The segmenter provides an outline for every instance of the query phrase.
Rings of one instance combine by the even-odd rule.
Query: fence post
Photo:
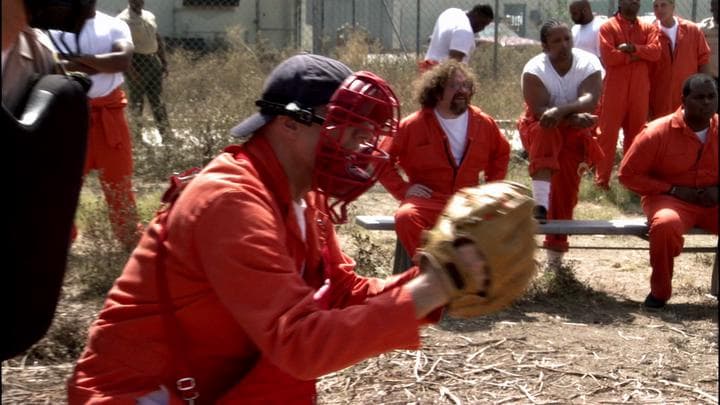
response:
[[[693,0],[692,3],[692,9],[691,14],[692,12],[692,18],[691,16],[692,21],[697,21],[697,0]]]
[[[420,0],[416,0],[416,57],[420,59],[420,37],[421,11]]]
[[[495,10],[494,15],[495,13],[494,24],[494,35],[493,58],[493,78],[497,81],[498,71],[498,39],[499,21],[501,17],[499,11],[499,0],[495,0]]]
[[[324,20],[324,0],[313,0],[313,9],[312,11],[313,15],[312,19],[313,23],[313,46],[312,44],[313,53],[318,54],[322,54],[323,47],[322,40],[323,42]]]

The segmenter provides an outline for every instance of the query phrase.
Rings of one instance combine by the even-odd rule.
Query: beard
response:
[[[453,113],[457,115],[463,114],[468,108],[469,102],[469,98],[465,96],[455,96],[452,100],[449,106],[449,110]]]

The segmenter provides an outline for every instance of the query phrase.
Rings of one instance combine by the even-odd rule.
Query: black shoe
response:
[[[540,205],[536,205],[533,209],[533,216],[540,224],[544,224],[547,223],[547,210],[544,206]]]
[[[648,308],[658,309],[664,307],[667,301],[663,301],[655,298],[652,294],[648,294],[644,302],[644,306]]]

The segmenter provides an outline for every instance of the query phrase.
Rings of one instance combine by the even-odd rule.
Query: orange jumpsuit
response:
[[[618,13],[601,26],[599,36],[601,59],[606,70],[603,92],[601,102],[602,108],[598,126],[600,132],[598,139],[605,156],[596,166],[596,184],[606,187],[609,183],[614,162],[619,129],[622,128],[624,133],[623,146],[624,153],[628,150],[636,134],[640,132],[647,120],[649,105],[650,82],[649,77],[649,62],[656,62],[660,56],[659,34],[656,27],[638,20],[631,22]],[[616,49],[621,43],[633,43],[636,49],[634,55],[640,59],[632,61],[631,56]]]
[[[99,170],[99,177],[109,210],[110,220],[116,237],[125,246],[133,246],[137,241],[139,222],[134,194],[132,190],[133,163],[132,156],[132,146],[129,128],[125,116],[125,108],[128,103],[124,93],[119,86],[108,95],[90,99],[91,113],[87,152],[84,171],[85,176],[92,169]]]
[[[663,302],[670,298],[672,291],[671,285],[674,258],[681,253],[684,242],[683,236],[690,228],[697,226],[718,234],[718,206],[704,207],[686,202],[666,194],[672,186],[705,187],[718,184],[718,114],[713,115],[704,145],[684,122],[682,108],[674,113],[651,122],[637,138],[624,157],[619,170],[619,180],[625,187],[643,196],[641,202],[649,224],[651,279],[651,294]]]
[[[433,226],[449,198],[457,191],[464,187],[475,186],[484,181],[504,180],[509,160],[510,146],[492,118],[477,107],[469,106],[468,115],[467,141],[463,158],[458,166],[450,150],[447,136],[437,119],[433,108],[423,108],[402,120],[398,134],[393,138],[387,138],[383,148],[390,154],[394,169],[389,169],[380,177],[380,181],[393,196],[400,201],[400,206],[395,215],[396,234],[408,253],[412,256],[419,245],[422,231]],[[432,190],[432,197],[426,198],[405,196],[412,184],[422,184]],[[397,170],[401,170],[408,176],[406,182]]]
[[[157,233],[166,231],[166,271],[171,302],[186,341],[184,354],[201,393],[195,404],[250,403],[311,404],[315,395],[314,378],[385,351],[400,348],[417,348],[420,342],[412,295],[401,285],[418,273],[417,267],[388,280],[361,278],[354,273],[354,261],[342,253],[332,224],[311,193],[307,197],[305,242],[292,207],[289,182],[268,141],[257,135],[242,146],[233,146],[213,160],[183,191],[171,211],[164,226],[153,220],[108,296],[98,319],[90,327],[88,343],[68,383],[69,404],[135,404],[135,399],[164,386],[172,391],[175,384],[174,365],[178,354],[169,347],[159,305],[156,284]],[[319,294],[325,278],[330,280],[330,288]]]
[[[525,114],[518,122],[518,128],[523,146],[529,155],[529,173],[532,175],[541,169],[551,169],[553,173],[551,180],[550,204],[548,210],[548,219],[573,219],[573,208],[577,205],[580,180],[579,166],[583,163],[592,166],[602,159],[603,153],[591,129],[580,129],[567,127],[555,128],[542,128],[527,107]],[[546,235],[544,242],[544,247],[557,251],[564,252],[569,250],[567,235]]]
[[[654,119],[670,114],[682,104],[682,86],[685,80],[691,75],[699,72],[699,68],[709,62],[710,49],[703,33],[696,24],[678,17],[678,26],[675,47],[673,51],[670,39],[664,32],[660,31],[659,38],[661,46],[661,56],[658,62],[651,65],[650,118]]]

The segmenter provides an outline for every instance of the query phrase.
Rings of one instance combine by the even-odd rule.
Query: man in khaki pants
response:
[[[133,117],[133,130],[136,141],[142,141],[142,119],[145,97],[147,97],[159,132],[164,142],[168,142],[171,135],[166,109],[162,96],[162,81],[168,75],[167,62],[165,55],[164,43],[157,31],[157,26],[154,14],[144,8],[144,0],[128,0],[129,7],[122,11],[117,17],[126,22],[130,29],[135,48],[130,69],[124,74],[127,80],[130,111]]]

